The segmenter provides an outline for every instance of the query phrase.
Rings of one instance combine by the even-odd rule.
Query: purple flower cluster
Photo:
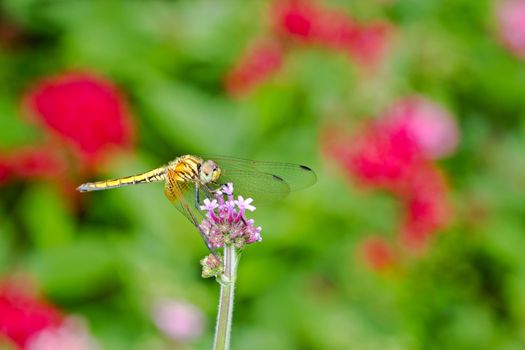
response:
[[[242,249],[244,245],[260,241],[262,240],[260,233],[262,227],[254,227],[254,219],[248,219],[244,216],[246,211],[254,211],[256,208],[252,205],[253,199],[251,198],[244,199],[241,195],[234,199],[233,192],[233,184],[228,183],[214,193],[215,199],[205,199],[200,209],[207,211],[205,219],[200,223],[200,228],[207,237],[211,248],[220,248],[232,244],[238,249]]]

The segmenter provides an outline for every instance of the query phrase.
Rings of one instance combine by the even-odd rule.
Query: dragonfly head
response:
[[[217,163],[211,160],[207,160],[202,163],[202,164],[200,168],[199,177],[200,175],[200,181],[203,183],[207,183],[214,182],[219,179],[219,178],[221,174],[221,170]]]

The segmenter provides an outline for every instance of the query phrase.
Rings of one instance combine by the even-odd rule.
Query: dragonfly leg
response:
[[[199,209],[200,203],[200,199],[199,186],[197,183],[195,186],[195,207],[198,211]]]
[[[208,198],[208,199],[212,200],[211,199],[217,191],[209,187],[210,186],[206,184],[202,187],[205,189],[206,195]]]
[[[217,258],[219,258],[219,256],[218,256],[215,248],[213,248],[206,234],[202,229],[197,222],[196,218],[192,215],[191,214],[191,218],[195,226],[198,230],[208,250]],[[198,191],[196,191],[197,195],[198,197]],[[198,206],[198,203],[196,203],[196,206]]]
[[[201,203],[200,202],[200,189],[203,189],[208,199],[211,200],[213,196],[216,191],[211,189],[206,185],[202,185],[202,187],[199,187],[199,185],[196,185],[195,188],[195,208],[198,209]]]
[[[213,248],[206,234],[201,228],[197,222],[197,221],[194,215],[190,212],[191,221],[192,221],[198,230],[208,250],[217,258],[219,258],[219,256],[218,256],[215,248]],[[200,195],[199,186],[197,183],[195,186],[195,207],[198,211],[199,210],[200,202]],[[206,186],[203,187],[207,188]]]
[[[214,256],[218,258],[218,256],[215,248],[213,248],[207,236],[200,227],[197,227],[203,239],[205,244],[208,249]]]
[[[211,188],[208,184],[207,186],[209,191],[214,194],[215,193],[219,191],[221,191],[222,185],[216,182],[212,182],[213,185],[218,186],[215,189]]]

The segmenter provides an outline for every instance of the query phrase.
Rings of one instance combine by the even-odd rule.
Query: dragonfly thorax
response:
[[[214,182],[218,180],[221,174],[221,170],[217,163],[211,160],[205,160],[200,167],[199,172],[199,178],[202,183],[205,184],[212,182]]]

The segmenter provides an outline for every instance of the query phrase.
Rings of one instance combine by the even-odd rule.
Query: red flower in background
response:
[[[304,41],[313,41],[315,40],[319,19],[322,15],[321,9],[306,1],[275,1],[273,9],[272,16],[275,32],[283,37],[291,36]]]
[[[418,164],[423,160],[418,146],[405,129],[391,129],[381,124],[369,124],[363,126],[356,137],[352,136],[350,141],[348,136],[337,131],[330,132],[327,151],[332,157],[336,158],[346,171],[365,185],[384,188],[396,191],[402,190],[406,185],[406,179]]]
[[[0,338],[7,339],[23,350],[95,350],[99,348],[81,319],[74,317],[66,316],[59,310],[34,293],[34,287],[30,282],[12,279],[0,282]],[[4,345],[0,339],[0,348]]]
[[[13,152],[7,155],[10,165],[12,175],[21,178],[36,178],[57,179],[63,176],[67,170],[68,166],[64,157],[58,150],[52,148],[42,147],[28,146],[16,150]]]
[[[442,173],[434,164],[428,162],[422,164],[411,176],[409,180],[409,189],[401,199],[404,209],[404,218],[400,228],[400,240],[403,245],[414,251],[423,251],[432,235],[445,227],[450,221],[452,210],[447,197],[448,189],[445,178]]]
[[[6,182],[11,178],[12,174],[12,170],[9,162],[5,159],[0,158],[0,184],[2,184]]]
[[[119,91],[112,83],[105,79],[90,73],[67,73],[41,80],[27,93],[24,99],[24,105],[25,109],[34,121],[59,139],[70,145],[81,162],[86,162],[88,166],[96,165],[110,151],[116,148],[128,148],[132,142],[132,124],[127,105]]]
[[[361,253],[363,260],[368,267],[375,271],[383,271],[389,268],[394,266],[396,262],[396,257],[394,252],[387,241],[381,237],[369,237],[361,242],[359,249]]]
[[[381,59],[387,49],[389,42],[389,38],[391,31],[391,26],[385,22],[370,23],[365,27],[356,28],[353,34],[341,48],[341,49],[346,51],[360,63],[363,64],[371,64],[375,63]]]
[[[404,129],[426,158],[435,159],[444,157],[449,155],[455,151],[459,142],[459,133],[457,125],[451,114],[444,108],[441,105],[419,96],[413,96],[394,102],[380,118],[393,129]]]
[[[324,7],[312,1],[302,0],[291,0],[289,1],[276,1],[272,11],[273,28],[277,35],[283,39],[292,38],[307,44],[314,44],[338,51],[345,52],[356,59],[361,63],[369,63],[377,61],[385,52],[391,27],[385,22],[372,23],[364,25],[358,23],[342,11]]]
[[[373,64],[383,57],[388,44],[392,26],[385,22],[362,24],[356,22],[350,16],[339,10],[327,8],[315,2],[306,0],[274,1],[270,10],[271,30],[268,37],[273,38],[262,41],[258,40],[251,44],[248,49],[239,59],[227,75],[226,82],[226,89],[231,95],[236,96],[249,92],[275,72],[281,67],[287,50],[291,48],[290,43],[304,45],[315,45],[326,49],[346,53],[360,64]]]
[[[507,0],[503,1],[499,1],[496,9],[497,21],[500,39],[505,46],[514,54],[519,57],[525,58],[525,0]]]
[[[40,298],[28,293],[29,286],[25,286],[18,284],[14,284],[8,281],[0,284],[0,333],[7,337],[22,348],[26,347],[32,337],[36,336],[40,332],[47,328],[59,326],[63,319],[63,314]]]
[[[443,108],[435,103],[420,97],[411,97],[394,102],[375,122],[366,124],[351,138],[351,142],[347,142],[349,136],[336,131],[329,132],[327,151],[342,164],[349,173],[367,185],[389,189],[395,191],[414,191],[414,184],[421,174],[428,174],[432,172],[428,170],[431,159],[449,155],[457,148],[459,136],[456,123],[449,113]]]
[[[404,221],[399,229],[401,244],[413,250],[420,250],[424,248],[430,236],[445,226],[450,220],[451,211],[447,198],[447,188],[444,176],[434,164],[431,158],[451,154],[457,145],[458,133],[454,121],[444,109],[422,98],[407,98],[394,103],[375,123],[365,124],[357,134],[349,135],[337,130],[328,131],[324,141],[325,151],[332,158],[354,179],[369,187],[387,190],[400,199],[404,209]]]
[[[14,178],[19,179],[34,179],[57,180],[62,181],[66,175],[68,166],[63,154],[57,149],[49,146],[44,145],[39,147],[33,146],[28,146],[0,153],[0,183],[4,183]]]
[[[231,95],[238,96],[248,92],[262,81],[266,80],[271,74],[275,72],[281,67],[283,59],[283,53],[279,43],[271,40],[260,40],[251,45],[241,57],[234,67],[230,71],[226,79],[226,88]]]
[[[90,73],[67,73],[39,80],[25,95],[23,99],[24,110],[31,120],[43,130],[48,137],[45,142],[8,150],[0,150],[0,184],[4,184],[12,180],[31,180],[38,179],[51,180],[60,185],[62,191],[67,195],[75,194],[72,182],[77,182],[76,176],[92,170],[96,170],[115,149],[128,149],[132,143],[132,121],[125,101],[115,86],[105,79]]]

